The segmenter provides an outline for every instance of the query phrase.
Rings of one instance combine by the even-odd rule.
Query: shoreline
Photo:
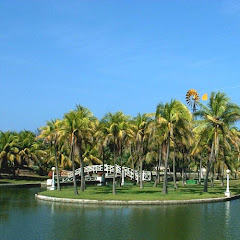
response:
[[[89,204],[102,205],[174,205],[187,204],[208,203],[224,202],[233,200],[238,199],[240,198],[240,194],[231,197],[209,198],[205,199],[201,199],[181,200],[155,200],[151,201],[135,200],[125,200],[127,201],[121,200],[96,200],[84,199],[80,199],[62,198],[45,196],[40,194],[35,194],[35,198],[39,200],[56,202],[67,203]]]
[[[9,188],[20,187],[22,188],[27,187],[25,188],[30,187],[45,187],[48,185],[44,182],[40,182],[38,183],[4,183],[0,184],[0,188]]]

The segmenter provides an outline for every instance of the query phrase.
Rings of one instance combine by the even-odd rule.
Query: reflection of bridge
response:
[[[103,165],[94,165],[90,166],[84,167],[85,179],[87,181],[97,181],[102,182],[102,177],[97,175],[98,173],[102,173],[103,171]],[[126,177],[132,180],[134,180],[134,179],[138,181],[140,179],[140,175],[139,171],[126,167],[122,167],[122,171],[121,170],[121,166],[117,165],[116,166],[116,177],[120,177],[122,172],[122,182],[123,184],[124,182],[124,178]],[[107,179],[111,179],[113,178],[114,170],[114,166],[105,164],[104,166],[105,178]],[[151,171],[143,171],[142,173],[142,177],[143,181],[151,181]],[[62,178],[62,182],[72,182],[73,180],[73,172],[69,172],[68,176],[64,178]],[[81,176],[81,168],[79,168],[75,170],[75,175],[77,176]],[[97,176],[92,176],[95,174]]]

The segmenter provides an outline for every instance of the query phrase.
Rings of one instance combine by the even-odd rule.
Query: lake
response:
[[[152,206],[108,206],[86,205],[55,203],[38,200],[35,199],[34,194],[42,190],[39,188],[0,188],[0,240],[76,240],[80,239],[89,240],[97,239],[114,240],[122,239],[127,240],[138,240],[173,239],[196,240],[215,239],[219,240],[224,239],[240,239],[240,233],[239,229],[240,223],[240,200],[235,200],[230,202],[202,204],[180,205]]]

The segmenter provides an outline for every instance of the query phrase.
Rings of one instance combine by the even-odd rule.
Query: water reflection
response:
[[[226,201],[228,202],[225,202],[225,222],[227,226],[228,226],[230,219],[230,201]]]
[[[64,240],[89,239],[145,239],[184,239],[188,240],[217,239],[239,239],[238,234],[238,224],[240,223],[238,215],[240,211],[240,201],[211,204],[180,205],[168,206],[105,206],[49,202],[36,200],[33,194],[41,189],[34,189],[8,189],[0,190],[0,201],[1,205],[0,212],[0,224],[1,240],[9,239],[13,240],[52,239]]]

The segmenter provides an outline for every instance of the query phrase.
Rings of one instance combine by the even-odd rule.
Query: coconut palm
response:
[[[190,152],[191,142],[192,144],[191,120],[191,115],[189,111],[186,111],[176,122],[176,123],[173,129],[173,133],[171,137],[171,143],[173,151],[173,158],[172,156],[173,162],[173,178],[174,186],[175,190],[177,188],[176,179],[176,149],[181,145],[186,146],[184,147],[188,149],[188,152]],[[185,108],[183,111],[186,110]]]
[[[113,193],[115,196],[116,192],[116,163],[117,155],[121,152],[123,135],[125,134],[125,125],[127,117],[121,112],[117,112],[116,114],[108,113],[102,120],[105,125],[105,129],[103,131],[107,133],[106,140],[107,144],[113,144],[114,160],[114,167],[113,186]]]
[[[61,190],[60,186],[59,167],[59,160],[61,155],[59,151],[61,146],[60,125],[60,121],[58,120],[53,120],[47,122],[46,126],[40,128],[41,132],[41,134],[37,137],[40,139],[44,139],[44,143],[48,144],[51,152],[52,149],[53,153],[55,162],[56,169],[57,183],[57,190],[59,191]]]
[[[143,188],[143,178],[142,174],[143,168],[143,163],[144,159],[146,156],[148,151],[149,137],[151,133],[151,130],[149,130],[149,126],[152,119],[152,114],[141,114],[139,113],[133,120],[135,128],[134,130],[135,130],[136,151],[139,163],[140,171],[140,175],[139,173],[140,179],[140,188]]]
[[[160,123],[165,131],[164,136],[166,143],[165,167],[164,174],[163,190],[163,194],[167,194],[167,173],[169,154],[170,148],[170,144],[171,140],[174,140],[175,135],[174,135],[176,131],[179,131],[176,129],[185,129],[186,122],[191,120],[191,115],[185,105],[184,105],[180,102],[176,100],[173,100],[169,103],[164,104],[166,105],[160,104],[157,106],[156,115],[158,119],[159,125]]]
[[[208,158],[207,163],[206,175],[204,183],[204,192],[208,192],[208,178],[210,170],[212,167],[214,159],[217,159],[218,155],[220,135],[226,136],[229,130],[233,125],[240,117],[240,111],[239,106],[230,102],[228,98],[225,93],[217,92],[219,93],[212,92],[209,102],[206,107],[200,103],[201,109],[194,114],[200,117],[204,120],[198,121],[198,126],[197,128],[201,129],[201,135],[208,135],[209,139],[210,153]]]
[[[94,135],[95,141],[97,146],[98,152],[101,157],[100,157],[102,160],[103,169],[102,176],[102,184],[105,185],[105,169],[105,153],[107,145],[108,137],[109,132],[105,122],[103,120],[99,122],[97,126],[96,131]]]
[[[0,131],[0,169],[8,169],[9,164],[13,166],[13,175],[15,175],[15,169],[16,165],[21,163],[21,158],[19,154],[20,150],[19,151],[19,146],[18,137],[16,132],[9,132],[11,131],[4,132]]]
[[[157,173],[155,181],[153,186],[156,187],[160,182],[160,169],[162,162],[162,151],[164,139],[163,129],[162,128],[158,123],[155,117],[155,121],[151,122],[153,123],[151,127],[152,131],[151,137],[153,148],[155,148],[156,170]]]
[[[72,159],[73,176],[74,184],[75,194],[79,194],[78,193],[76,185],[75,168],[74,159],[75,155],[75,151],[77,151],[78,156],[80,160],[81,174],[81,191],[84,191],[86,187],[85,185],[84,166],[83,156],[87,147],[87,145],[91,144],[96,123],[96,118],[94,118],[90,110],[80,105],[77,105],[75,110],[68,113],[64,115],[64,118],[61,124],[61,129],[60,131],[61,135],[65,137],[70,144],[70,159]]]

